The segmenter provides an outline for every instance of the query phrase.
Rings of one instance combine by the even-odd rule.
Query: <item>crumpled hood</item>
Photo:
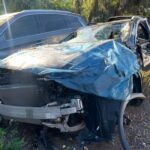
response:
[[[48,45],[40,46],[35,48],[31,48],[25,49],[22,51],[20,51],[9,56],[1,60],[1,66],[3,66],[10,69],[19,70],[30,68],[43,67],[60,68],[64,66],[69,62],[77,57],[82,53],[88,51],[88,49],[95,45],[92,43],[62,43],[64,44]]]
[[[66,42],[61,44],[53,45],[47,45],[19,52],[16,53],[0,61],[0,67],[15,70],[21,70],[34,73],[38,75],[42,75],[49,80],[53,80],[71,89],[104,97],[119,100],[125,100],[131,95],[133,87],[132,79],[132,75],[138,72],[139,68],[137,61],[136,55],[130,50],[128,48],[113,40],[109,40],[104,42],[83,42],[76,43]]]

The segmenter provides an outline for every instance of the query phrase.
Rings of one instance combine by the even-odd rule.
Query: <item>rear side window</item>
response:
[[[26,16],[16,20],[16,21],[9,26],[10,25],[7,25],[7,29],[4,34],[5,38],[9,40],[10,39],[14,39],[27,36],[38,34],[37,25],[37,23],[34,15],[28,15],[30,16]]]
[[[62,29],[66,29],[67,27],[67,23],[65,22],[64,15],[52,14],[40,14],[39,17],[41,26],[40,28],[40,32],[42,33],[47,32],[54,31]]]
[[[66,14],[65,18],[68,25],[68,27],[73,28],[81,27],[82,26],[78,18],[79,17],[73,16],[67,16]]]

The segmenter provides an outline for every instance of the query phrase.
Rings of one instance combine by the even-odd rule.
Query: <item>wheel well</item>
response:
[[[138,45],[136,50],[137,54],[138,62],[143,69],[144,64],[142,52],[141,47]],[[138,74],[139,74],[139,73],[138,72]]]
[[[133,93],[142,93],[142,86],[141,77],[140,73],[136,73],[138,74],[134,74],[133,77]]]
[[[142,93],[142,86],[141,77],[140,73],[136,73],[138,74],[134,74],[133,77],[133,93]],[[133,106],[139,106],[143,103],[143,99],[137,98],[132,100],[131,100],[129,104]]]

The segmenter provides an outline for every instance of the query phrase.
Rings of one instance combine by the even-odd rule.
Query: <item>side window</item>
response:
[[[82,26],[78,18],[79,17],[72,16],[68,16],[66,15],[65,17],[68,27],[73,28],[81,27]]]
[[[47,32],[54,31],[62,29],[66,29],[67,27],[67,25],[64,19],[64,16],[63,15],[53,14],[40,14],[39,17],[41,23],[41,27],[40,32],[43,33]]]
[[[149,38],[149,34],[147,30],[141,22],[138,26],[137,33],[138,38],[145,39],[143,40],[148,40]]]
[[[38,34],[37,25],[37,23],[34,15],[28,15],[30,16],[26,16],[21,18],[17,20],[13,23],[8,28],[5,32],[4,34],[5,38],[5,39],[9,40],[10,39],[14,39],[27,36]]]

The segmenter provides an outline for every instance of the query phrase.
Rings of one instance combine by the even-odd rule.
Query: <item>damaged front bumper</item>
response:
[[[0,115],[3,117],[9,118],[15,120],[28,120],[31,122],[37,120],[39,121],[40,119],[41,124],[42,124],[49,127],[56,128],[60,129],[62,132],[74,132],[79,130],[85,127],[84,123],[82,122],[79,124],[73,127],[69,127],[67,123],[70,115],[78,113],[79,114],[83,113],[83,107],[82,100],[79,98],[75,98],[70,100],[72,101],[69,103],[64,104],[60,106],[57,105],[57,102],[50,103],[45,106],[41,107],[30,107],[16,106],[6,105],[1,103],[0,106]]]

